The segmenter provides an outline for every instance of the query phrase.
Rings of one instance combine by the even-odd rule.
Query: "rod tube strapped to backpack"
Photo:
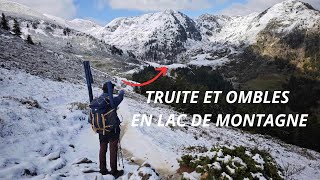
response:
[[[90,62],[88,61],[84,61],[83,64],[85,72],[85,76],[88,89],[89,95],[89,100],[91,103],[93,99],[92,84],[94,83],[93,81],[93,77],[91,71]]]

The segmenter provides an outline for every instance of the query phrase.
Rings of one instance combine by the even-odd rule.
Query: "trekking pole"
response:
[[[119,141],[119,147],[118,145],[120,152],[119,150],[120,153],[123,167],[124,170],[124,168],[123,155],[121,145],[120,139]]]
[[[121,167],[120,156],[120,154],[121,148],[119,148],[120,144],[120,142],[119,144],[120,138],[118,142],[118,147],[117,156],[118,166]]]
[[[120,157],[119,146],[118,146],[117,159],[119,168],[121,166],[120,161]]]

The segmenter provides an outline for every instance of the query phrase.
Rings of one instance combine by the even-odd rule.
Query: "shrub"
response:
[[[283,179],[282,171],[271,156],[267,152],[256,149],[252,149],[241,146],[237,147],[225,147],[214,147],[209,151],[197,155],[193,155],[187,154],[181,157],[181,160],[179,160],[180,167],[184,167],[191,168],[196,172],[201,174],[201,179],[223,179],[227,177],[230,177],[234,179],[241,179],[248,178],[250,179],[261,178],[279,180]]]
[[[27,40],[27,43],[34,45],[34,43],[30,35],[28,35],[27,38],[26,42]]]

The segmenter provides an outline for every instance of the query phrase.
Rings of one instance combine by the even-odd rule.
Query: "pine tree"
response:
[[[15,18],[14,20],[13,31],[15,35],[20,36],[21,35],[21,31],[20,26],[17,20]]]
[[[68,28],[64,28],[63,33],[66,37],[68,35],[69,37],[71,30]]]
[[[8,22],[3,12],[2,14],[1,25],[3,29],[8,30],[10,30],[10,28],[8,24]]]
[[[27,38],[26,42],[27,40],[27,43],[34,45],[34,43],[30,35],[28,35]]]

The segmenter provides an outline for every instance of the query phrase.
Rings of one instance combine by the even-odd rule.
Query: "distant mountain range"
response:
[[[284,35],[296,29],[307,30],[318,28],[320,23],[320,12],[316,10],[308,4],[294,0],[290,0],[277,4],[261,13],[255,13],[245,16],[232,17],[220,15],[213,15],[205,14],[194,20],[183,14],[172,10],[143,15],[138,17],[120,18],[114,20],[99,30],[92,33],[95,37],[102,38],[107,42],[121,48],[135,51],[140,55],[148,59],[152,58],[156,59],[172,59],[174,55],[181,53],[194,48],[199,48],[199,44],[206,47],[208,42],[213,43],[218,43],[222,44],[226,43],[234,45],[248,44],[252,44],[256,42],[260,33],[267,30],[271,33],[279,33]]]
[[[183,63],[215,65],[220,65],[229,60],[233,55],[243,51],[244,48],[257,43],[261,38],[265,38],[266,33],[272,37],[283,38],[289,34],[296,31],[311,32],[309,31],[319,32],[320,16],[320,12],[308,4],[297,0],[287,0],[275,5],[260,13],[255,13],[245,16],[232,16],[204,14],[194,20],[183,13],[171,10],[141,15],[143,16],[117,18],[112,21],[103,27],[89,20],[77,19],[69,21],[64,19],[45,14],[42,14],[24,5],[3,0],[0,0],[0,10],[8,13],[14,17],[19,17],[26,20],[31,19],[37,19],[39,24],[48,23],[59,29],[55,31],[48,30],[47,26],[40,26],[42,30],[33,31],[31,26],[22,32],[25,34],[32,34],[39,41],[45,44],[48,42],[58,44],[57,39],[61,42],[65,42],[62,31],[65,27],[75,30],[67,39],[73,45],[73,49],[78,49],[76,53],[87,51],[102,54],[106,53],[110,55],[110,45],[122,51],[121,55],[127,57],[133,57],[139,60],[152,61],[162,64]],[[219,63],[209,62],[212,60],[219,60]],[[52,34],[53,42],[48,39]]]

